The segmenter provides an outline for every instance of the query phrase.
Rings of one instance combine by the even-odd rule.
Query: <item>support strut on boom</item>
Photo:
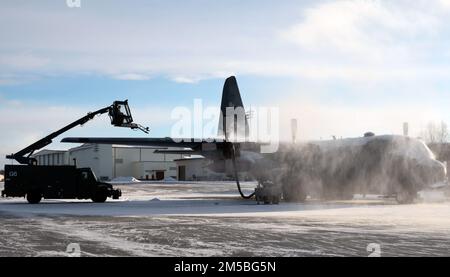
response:
[[[87,114],[83,117],[41,139],[16,153],[6,156],[7,159],[15,159],[19,164],[37,165],[37,160],[32,157],[33,153],[38,150],[52,143],[53,139],[62,134],[77,126],[82,125],[93,119],[95,116],[108,113],[111,121],[111,125],[118,127],[123,127],[140,130],[146,133],[149,133],[149,128],[133,123],[133,119],[128,104],[128,100],[123,101],[115,101],[112,105]]]
[[[248,199],[252,198],[255,194],[256,193],[251,193],[250,195],[246,196],[242,191],[240,184],[239,177],[236,160],[236,149],[234,144],[231,144],[231,157],[233,165],[233,169],[237,186],[241,197],[244,199]]]

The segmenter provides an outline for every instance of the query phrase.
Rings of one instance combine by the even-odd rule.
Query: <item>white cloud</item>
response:
[[[200,80],[193,78],[181,76],[177,77],[174,77],[173,80],[174,81],[178,83],[186,83],[191,84],[196,83]]]
[[[115,78],[119,80],[136,80],[134,81],[143,80],[148,80],[151,78],[148,76],[140,74],[129,73],[127,74],[116,75]]]
[[[370,131],[374,132],[378,135],[389,134],[402,134],[403,130],[403,123],[408,122],[410,126],[410,136],[419,136],[421,132],[429,121],[441,122],[442,118],[442,114],[430,105],[422,104],[403,106],[396,106],[387,104],[382,106],[352,106],[332,105],[303,97],[299,97],[288,101],[282,101],[277,104],[280,110],[280,128],[282,140],[290,141],[291,137],[290,119],[294,118],[298,118],[298,139],[303,140],[320,139],[332,139],[332,136],[341,137],[361,137],[366,132]]]
[[[445,8],[450,9],[450,0],[439,0],[438,2],[440,3],[443,8]]]
[[[5,2],[0,10],[0,85],[11,85],[49,75],[80,74],[98,74],[121,80],[147,80],[155,76],[164,76],[178,83],[193,83],[210,78],[222,78],[232,74],[277,77],[304,78],[323,85],[322,89],[331,93],[336,91],[334,80],[344,81],[350,87],[373,82],[372,92],[382,91],[385,83],[396,84],[400,90],[422,84],[421,91],[432,94],[436,81],[446,81],[450,75],[450,28],[448,24],[450,0],[423,1],[388,1],[343,0],[339,1],[313,1],[309,4],[291,4],[263,5],[239,3],[240,9],[227,4],[231,10],[223,11],[217,2],[202,1],[186,4],[180,9],[173,6],[161,7],[166,1],[145,2],[145,7],[137,9],[137,4],[121,1],[91,2],[80,9],[69,9],[52,1],[28,2]],[[289,130],[289,118],[298,116],[303,138],[328,138],[332,135],[341,136],[359,136],[368,129],[380,133],[400,133],[402,121],[409,121],[413,133],[429,120],[441,120],[442,112],[420,104],[402,108],[333,106],[314,100],[299,98],[281,104],[285,130]],[[0,161],[5,153],[13,152],[97,107],[79,107],[75,108],[15,102],[0,99],[0,126],[5,131],[0,132]],[[169,125],[170,111],[149,107],[132,110],[136,121],[152,128]],[[71,134],[94,136],[109,126],[107,119],[90,123],[86,128]],[[433,95],[429,101],[438,104],[447,94]],[[312,91],[299,91],[300,95],[313,95]]]
[[[0,95],[0,126],[2,131],[0,133],[0,168],[5,161],[5,155],[16,152],[25,147],[76,120],[90,112],[102,108],[97,106],[82,107],[80,106],[74,107],[58,105],[48,105],[36,102],[32,103],[6,99]],[[115,128],[111,126],[107,114],[92,120],[82,126],[78,126],[54,140],[52,144],[46,147],[52,149],[65,149],[75,146],[71,144],[65,144],[59,143],[60,139],[66,136],[130,136],[143,135],[140,133],[135,133],[127,128]],[[157,129],[170,124],[170,110],[158,107],[146,107],[132,108],[133,119],[138,123],[150,127],[153,135]]]
[[[340,55],[349,62],[381,63],[386,62],[392,63],[392,58],[396,61],[402,61],[420,56],[414,52],[423,40],[432,39],[445,21],[427,7],[433,4],[423,5],[413,4],[409,6],[405,3],[398,5],[391,1],[363,0],[348,0],[344,1],[329,2],[307,9],[303,15],[305,19],[281,33],[282,37],[297,44],[307,51],[324,54],[328,58],[335,59]]]
[[[439,53],[449,48],[450,43],[446,38],[448,13],[442,8],[449,1],[394,1],[345,0],[339,1],[313,2],[309,4],[280,4],[278,8],[283,12],[277,16],[265,6],[256,7],[258,13],[270,12],[275,15],[269,19],[262,16],[255,16],[254,7],[245,7],[232,13],[213,13],[198,17],[196,5],[187,13],[171,7],[171,13],[161,15],[156,12],[167,9],[162,3],[147,4],[142,10],[131,4],[121,5],[118,1],[106,6],[97,3],[75,11],[50,4],[34,5],[29,4],[18,7],[5,4],[0,12],[0,26],[10,26],[0,29],[3,44],[0,48],[0,74],[72,74],[76,73],[101,74],[124,80],[145,80],[154,76],[165,76],[177,82],[196,82],[202,79],[221,76],[226,72],[267,76],[282,76],[327,79],[339,79],[360,81],[392,79],[407,72],[414,72],[415,77],[422,77],[425,68],[445,73],[450,65],[435,68],[435,60],[439,58]],[[208,4],[208,10],[213,9],[215,4]]]
[[[4,54],[0,55],[0,67],[11,68],[17,70],[35,70],[40,68],[44,68],[49,62],[47,58],[39,57],[30,53],[15,53],[13,54]]]

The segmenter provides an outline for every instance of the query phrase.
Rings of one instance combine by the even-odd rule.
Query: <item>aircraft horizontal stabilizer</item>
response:
[[[147,146],[170,147],[196,148],[205,143],[209,142],[205,140],[183,139],[163,138],[126,138],[90,137],[92,138],[84,137],[69,137],[61,140],[61,142],[70,143],[81,143],[104,144],[129,145],[132,146]]]

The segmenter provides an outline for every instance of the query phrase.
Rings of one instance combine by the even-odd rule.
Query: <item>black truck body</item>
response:
[[[115,101],[111,105],[88,114],[11,155],[7,155],[8,159],[16,160],[20,165],[5,165],[5,172],[4,189],[1,193],[2,197],[26,197],[29,203],[39,203],[42,198],[49,199],[91,199],[95,202],[105,202],[108,197],[118,199],[121,195],[121,191],[113,189],[111,184],[99,182],[90,168],[77,168],[69,165],[59,166],[38,165],[37,159],[32,155],[36,151],[52,143],[53,139],[60,135],[77,126],[81,126],[94,118],[95,116],[108,113],[112,126],[136,129],[148,133],[149,129],[133,122],[127,99],[124,101]]]
[[[77,168],[73,166],[10,165],[5,165],[5,172],[4,189],[2,192],[2,197],[26,197],[29,203],[39,203],[42,198],[47,199],[91,199],[95,202],[105,202],[108,197],[112,197],[114,199],[118,199],[121,195],[121,191],[113,188],[111,184],[99,182],[90,168]]]

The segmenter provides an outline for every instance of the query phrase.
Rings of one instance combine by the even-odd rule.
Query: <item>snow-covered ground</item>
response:
[[[239,199],[234,182],[142,182],[137,183],[114,185],[122,189],[123,197],[119,200],[111,200],[102,204],[73,200],[44,200],[40,205],[28,205],[24,199],[0,199],[0,256],[51,256],[66,255],[65,251],[68,243],[79,243],[82,255],[107,256],[207,256],[213,255],[268,256],[368,256],[367,244],[379,243],[382,256],[414,255],[450,256],[450,203],[438,192],[428,192],[423,195],[425,200],[413,205],[398,205],[392,200],[380,199],[374,196],[343,202],[321,202],[310,200],[302,204],[282,203],[278,205],[258,205],[252,200]],[[244,183],[245,193],[251,192],[255,183]]]

